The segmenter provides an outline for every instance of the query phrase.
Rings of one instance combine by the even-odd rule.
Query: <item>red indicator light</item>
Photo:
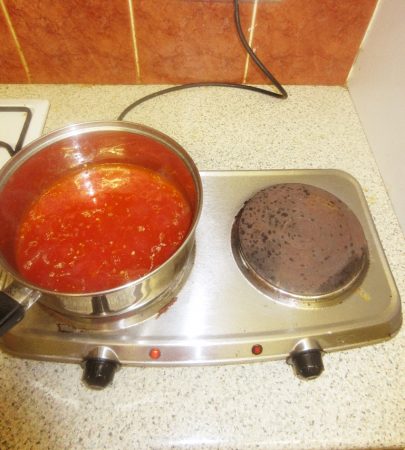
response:
[[[149,353],[150,358],[155,359],[156,359],[160,358],[161,354],[161,351],[157,348],[152,348]]]
[[[262,345],[258,344],[252,346],[252,353],[255,355],[260,355],[262,353],[263,349]]]

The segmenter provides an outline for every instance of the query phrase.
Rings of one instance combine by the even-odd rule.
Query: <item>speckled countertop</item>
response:
[[[324,355],[325,372],[319,379],[308,382],[298,381],[284,361],[235,366],[180,368],[124,368],[117,375],[112,386],[101,392],[90,391],[80,384],[81,368],[77,365],[61,364],[23,360],[0,354],[0,449],[228,448],[307,449],[405,447],[405,326],[395,338],[383,344]],[[346,170],[357,178],[363,188],[400,292],[405,300],[405,243],[348,92],[340,87],[290,87],[288,101],[279,101],[248,93],[231,90],[206,88],[176,93],[141,106],[127,118],[155,127],[172,137],[188,150],[200,169],[336,168]],[[0,98],[46,98],[51,104],[45,132],[73,122],[115,118],[126,105],[145,94],[157,90],[156,86],[16,86],[0,86]]]

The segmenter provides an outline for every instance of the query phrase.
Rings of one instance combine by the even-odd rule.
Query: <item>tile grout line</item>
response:
[[[254,0],[254,2],[251,20],[249,36],[248,42],[250,47],[252,48],[252,46],[254,35],[254,31],[256,24],[256,19],[259,0]],[[247,52],[246,57],[243,79],[243,84],[246,84],[247,80],[248,73],[250,60],[250,56]]]
[[[27,79],[28,83],[32,82],[30,71],[21,46],[19,42],[18,38],[13,26],[12,22],[5,4],[4,0],[0,0],[0,7],[2,11],[11,35],[13,39],[19,58],[25,72]]]
[[[140,65],[137,40],[136,34],[135,19],[133,4],[133,0],[128,0],[128,5],[130,18],[130,22],[132,42],[134,53],[134,58],[136,74],[136,82],[140,82],[141,80]]]

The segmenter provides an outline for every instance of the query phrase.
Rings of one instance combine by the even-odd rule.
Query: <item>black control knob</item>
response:
[[[89,387],[95,389],[102,389],[108,386],[112,381],[114,377],[115,373],[119,366],[117,361],[101,358],[92,357],[84,360],[84,365],[83,382]]]
[[[298,377],[304,379],[313,379],[318,377],[323,372],[324,368],[323,364],[321,351],[318,349],[309,349],[292,353],[290,358],[290,362],[293,366],[295,372]]]

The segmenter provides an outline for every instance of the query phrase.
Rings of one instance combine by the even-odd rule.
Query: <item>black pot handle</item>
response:
[[[4,292],[0,292],[0,336],[2,336],[6,333],[19,322],[22,320],[25,314],[25,310],[24,306],[15,300]]]

